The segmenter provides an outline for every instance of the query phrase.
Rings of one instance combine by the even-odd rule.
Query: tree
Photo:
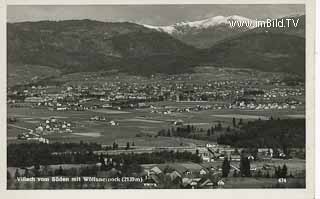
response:
[[[270,175],[268,170],[265,176],[266,178],[270,178]]]
[[[238,148],[235,148],[233,152],[235,155],[239,155],[240,154]]]
[[[30,177],[29,170],[27,168],[25,171],[25,175],[24,173],[25,177]]]
[[[228,175],[230,171],[230,163],[227,157],[225,157],[222,165],[222,177],[228,177]]]
[[[207,132],[207,136],[209,137],[211,133],[210,134],[210,129],[208,129]]]
[[[101,164],[100,170],[101,169],[102,170],[106,170],[106,166],[104,158],[102,154],[102,152],[99,157],[99,161]]]
[[[19,178],[20,176],[20,174],[18,169],[16,169],[14,177],[16,180],[18,176]]]
[[[287,174],[287,168],[286,164],[284,164],[281,171],[281,176],[282,178],[286,178]]]
[[[238,177],[238,173],[237,170],[234,170],[233,175],[233,177]]]
[[[118,146],[114,141],[113,146],[113,148],[114,150],[118,148]]]
[[[171,135],[170,129],[168,129],[167,132],[167,136],[170,137]]]
[[[259,169],[257,173],[257,177],[262,177],[262,173],[260,169]]]
[[[63,176],[64,172],[62,166],[60,166],[58,171],[58,175],[61,176]]]
[[[250,166],[250,162],[248,158],[246,156],[242,155],[240,161],[240,173],[242,177],[250,177],[251,175]]]
[[[281,178],[282,176],[282,170],[280,166],[279,166],[275,168],[275,177],[277,178]]]
[[[222,125],[220,121],[219,120],[218,127],[217,126],[218,130],[222,130]]]

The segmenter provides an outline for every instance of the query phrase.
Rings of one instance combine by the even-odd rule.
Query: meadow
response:
[[[220,123],[225,127],[232,126],[232,119],[234,116],[238,122],[241,117],[244,122],[260,118],[265,120],[271,116],[275,118],[279,117],[283,118],[303,116],[305,114],[301,111],[255,111],[233,110],[208,110],[166,114],[152,113],[150,108],[141,109],[115,110],[101,109],[82,111],[50,111],[46,109],[34,108],[16,108],[8,107],[8,117],[14,117],[18,120],[12,125],[8,125],[7,135],[9,143],[16,142],[16,136],[25,130],[21,128],[34,129],[47,119],[53,117],[59,120],[70,122],[72,127],[72,133],[52,134],[47,136],[51,142],[78,142],[82,141],[91,142],[95,142],[108,145],[118,141],[122,146],[128,142],[133,143],[137,146],[178,146],[182,145],[189,146],[193,144],[204,144],[206,141],[167,137],[157,137],[158,130],[171,128],[173,125],[173,121],[182,120],[185,125],[194,125],[195,127],[205,129]],[[170,102],[170,105],[184,107],[190,106],[190,103]],[[106,121],[94,121],[89,119],[95,116],[105,117]],[[108,121],[115,121],[120,124],[117,126],[112,126]]]

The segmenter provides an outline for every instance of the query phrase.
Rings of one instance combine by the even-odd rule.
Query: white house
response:
[[[218,186],[224,186],[225,184],[226,183],[222,180],[220,180],[217,182]]]

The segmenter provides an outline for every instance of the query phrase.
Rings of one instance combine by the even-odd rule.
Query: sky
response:
[[[234,5],[213,4],[209,5],[30,5],[26,6],[20,5],[10,5],[7,9],[7,22],[38,21],[46,20],[55,21],[75,19],[89,19],[93,20],[114,22],[127,21],[141,24],[158,25],[170,25],[178,22],[187,21],[194,21],[216,16],[223,16],[238,15],[253,19],[275,18],[305,13],[305,9],[304,5],[281,5],[277,4],[259,5]]]

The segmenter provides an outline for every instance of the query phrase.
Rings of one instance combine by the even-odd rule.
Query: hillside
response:
[[[10,87],[18,85],[24,85],[40,81],[47,78],[59,76],[60,75],[60,71],[56,69],[50,67],[38,65],[12,64],[8,63],[7,80],[7,86]]]
[[[60,69],[65,72],[88,71],[104,70],[115,69],[126,70],[126,72],[135,72],[135,68],[130,67],[131,63],[142,63],[143,70],[147,73],[151,73],[149,66],[154,63],[152,57],[165,57],[165,59],[157,59],[163,66],[163,71],[161,67],[158,72],[166,72],[171,73],[171,67],[167,67],[167,60],[178,60],[174,57],[182,57],[186,54],[193,52],[195,49],[173,38],[167,34],[146,28],[140,25],[129,23],[111,23],[86,20],[75,20],[73,21],[65,21],[55,22],[49,21],[8,24],[8,62],[38,65],[44,65]]]
[[[293,73],[303,75],[305,71],[305,39],[297,36],[275,33],[271,33],[253,33],[241,35],[228,39],[222,41],[218,43],[211,48],[202,51],[202,60],[205,60],[204,63],[213,65],[229,67],[250,68],[266,71],[277,71]]]
[[[216,42],[210,49],[198,49],[180,41],[167,33],[145,27],[141,25],[126,22],[118,23],[101,22],[88,20],[54,21],[29,22],[7,24],[8,38],[7,43],[9,67],[13,65],[20,65],[47,66],[65,73],[114,70],[142,75],[149,75],[153,73],[163,73],[172,74],[177,73],[192,72],[194,66],[205,64],[215,66],[246,68],[251,68],[266,71],[277,71],[294,73],[304,75],[305,65],[305,38],[271,31],[267,32],[255,30],[251,30],[241,34],[237,34]],[[207,39],[197,38],[205,43]]]

